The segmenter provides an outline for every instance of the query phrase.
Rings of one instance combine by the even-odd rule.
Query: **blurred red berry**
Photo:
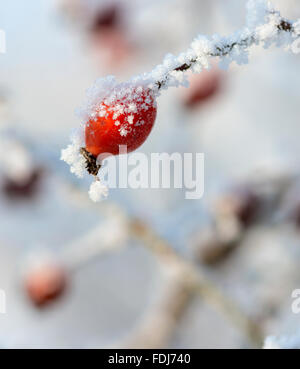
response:
[[[92,45],[93,49],[93,54],[98,62],[102,67],[104,63],[106,70],[114,70],[119,68],[125,62],[126,62],[132,53],[132,46],[125,36],[123,31],[119,29],[111,29],[103,29],[100,33],[94,34],[91,38]]]
[[[100,32],[105,29],[114,28],[119,26],[120,24],[121,12],[120,6],[116,4],[112,4],[100,10],[99,10],[94,19],[90,28],[91,33],[96,33]]]
[[[22,199],[20,198],[26,199],[30,199],[34,197],[37,193],[39,189],[41,178],[42,178],[43,170],[39,168],[33,170],[27,178],[21,181],[7,177],[4,178],[2,186],[2,190],[5,195],[9,198],[13,200]]]
[[[192,76],[190,82],[190,87],[185,91],[183,99],[184,105],[188,108],[194,108],[207,101],[216,95],[220,90],[222,82],[223,77],[220,71],[216,68],[212,68],[211,70],[203,70],[200,74]]]
[[[123,22],[123,9],[119,3],[109,5],[100,9],[95,17],[93,18],[92,23],[89,29],[90,33],[90,39],[92,43],[93,52],[97,60],[103,64],[103,61],[107,69],[114,69],[120,67],[121,63],[127,60],[131,52],[131,45],[128,39],[126,29]]]
[[[62,295],[65,289],[66,285],[66,275],[64,270],[60,266],[49,264],[45,264],[47,265],[42,265],[34,269],[29,272],[25,279],[25,289],[31,301],[38,307],[42,307],[55,300]]]
[[[127,152],[132,152],[144,143],[151,131],[155,121],[157,112],[155,99],[151,91],[139,87],[130,91],[130,96],[121,100],[117,100],[109,106],[102,102],[94,113],[95,117],[90,119],[86,124],[85,135],[86,150],[96,157],[100,154],[107,153],[114,155],[119,154],[119,145],[127,145]]]

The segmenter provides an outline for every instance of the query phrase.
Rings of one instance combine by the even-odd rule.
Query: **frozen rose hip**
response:
[[[136,87],[131,90],[125,91],[121,97],[116,96],[110,104],[108,98],[99,104],[86,124],[85,129],[85,140],[87,152],[96,157],[100,154],[107,153],[114,155],[119,155],[119,145],[126,145],[128,153],[134,151],[144,143],[151,131],[154,124],[157,112],[155,98],[151,90],[140,87]]]

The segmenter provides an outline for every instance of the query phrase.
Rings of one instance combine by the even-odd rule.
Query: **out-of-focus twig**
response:
[[[214,266],[225,260],[240,246],[248,231],[253,225],[261,224],[266,222],[271,223],[275,220],[282,202],[282,198],[289,192],[292,185],[295,181],[293,173],[284,169],[274,170],[265,168],[263,172],[259,170],[252,173],[241,181],[236,183],[216,197],[212,206],[212,224],[204,228],[200,224],[200,229],[193,236],[192,242],[195,258],[205,265]]]
[[[129,234],[140,241],[152,252],[157,256],[159,261],[164,263],[169,268],[174,268],[180,270],[181,279],[186,290],[198,294],[206,301],[229,318],[241,332],[242,331],[255,347],[261,347],[264,336],[260,327],[238,308],[235,303],[228,298],[201,272],[199,268],[189,261],[184,259],[181,255],[175,252],[171,245],[160,237],[147,225],[138,219],[128,217]],[[78,188],[65,183],[65,184],[72,192],[71,198],[80,206],[91,207],[98,211],[101,210],[102,215],[106,213],[114,213],[119,210],[122,215],[125,212],[117,205],[110,202],[106,202],[99,205],[91,202],[86,194]],[[178,306],[178,309],[169,312],[175,316],[183,310]],[[170,326],[164,335],[164,337],[168,336],[167,331],[172,329]],[[161,310],[166,312],[166,309]]]
[[[155,254],[163,261],[175,265],[183,271],[182,276],[191,287],[193,291],[198,294],[217,309],[228,317],[248,338],[256,347],[261,347],[264,337],[260,327],[248,317],[229,299],[195,266],[190,262],[184,259],[178,254],[173,249],[169,244],[158,236],[145,224],[138,220],[132,220],[130,224],[132,234],[140,240]]]
[[[101,256],[105,256],[106,254],[110,254],[125,246],[127,238],[127,225],[125,219],[121,216],[110,219],[106,219],[82,237],[65,246],[62,250],[60,257],[68,268],[68,270],[76,270],[82,267],[87,263]]]
[[[170,267],[168,271],[169,273],[168,280],[165,284],[161,292],[158,301],[148,309],[146,313],[142,316],[135,329],[131,332],[127,338],[121,342],[121,347],[128,349],[132,348],[139,349],[155,349],[167,347],[169,342],[175,331],[181,318],[184,314],[192,299],[195,294],[190,285],[182,275],[182,271],[176,268]]]

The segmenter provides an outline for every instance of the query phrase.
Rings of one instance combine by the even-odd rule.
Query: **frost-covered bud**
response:
[[[6,197],[10,199],[10,200],[31,199],[37,195],[39,191],[41,183],[41,180],[43,176],[43,170],[40,168],[35,168],[27,174],[26,178],[22,180],[18,180],[8,177],[4,177],[2,185],[2,191]]]

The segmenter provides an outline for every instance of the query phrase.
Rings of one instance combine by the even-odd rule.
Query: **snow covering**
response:
[[[100,180],[96,180],[91,184],[89,192],[89,195],[92,201],[97,202],[98,202],[107,197],[108,195],[108,189]]]
[[[99,117],[106,117],[111,113],[115,121],[118,126],[118,117],[121,115],[128,115],[128,122],[132,125],[132,117],[131,113],[138,113],[138,111],[146,111],[155,104],[154,94],[154,85],[152,80],[136,77],[124,83],[118,83],[114,76],[107,76],[107,77],[97,79],[92,87],[88,89],[85,103],[77,112],[83,123],[87,123],[91,119],[96,119]],[[149,91],[149,95],[144,92]]]
[[[97,79],[93,86],[87,91],[87,98],[83,107],[77,111],[84,124],[92,120],[96,120],[100,117],[105,118],[112,117],[116,126],[120,126],[119,131],[120,136],[125,136],[133,131],[132,126],[138,127],[144,123],[141,121],[137,120],[134,125],[134,114],[141,115],[150,108],[156,106],[155,95],[153,88],[154,85],[148,80],[136,80],[118,84],[114,76],[107,76],[109,77]],[[118,119],[121,116],[126,118],[122,120],[122,125]]]
[[[71,139],[71,144],[69,144],[67,148],[62,150],[61,153],[61,160],[65,161],[66,163],[70,165],[70,171],[80,178],[84,177],[85,169],[85,161],[84,157],[80,154],[80,147],[84,147],[84,143],[83,136],[80,131],[77,131],[72,134]]]

